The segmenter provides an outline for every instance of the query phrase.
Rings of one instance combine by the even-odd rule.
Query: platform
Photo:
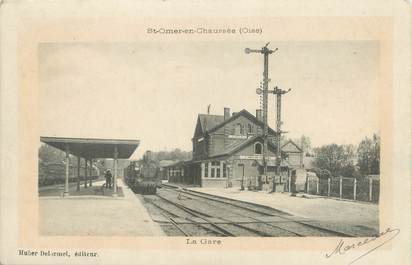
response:
[[[116,197],[110,189],[104,189],[104,193],[96,190],[102,187],[103,181],[94,182],[92,187],[84,188],[76,192],[76,185],[71,185],[69,189],[69,196],[62,197],[62,188],[58,186],[51,188],[39,190],[39,234],[45,236],[59,235],[64,236],[163,236],[164,234],[159,225],[152,221],[146,209],[141,202],[140,195],[136,195],[126,186],[119,179],[118,184],[119,189]]]
[[[379,230],[379,206],[376,204],[362,202],[337,200],[323,197],[299,195],[295,197],[290,196],[289,193],[269,193],[262,191],[247,191],[249,190],[240,191],[239,188],[205,188],[184,186],[186,189],[213,195],[270,207],[290,214],[297,217],[300,217],[316,221],[325,226],[335,230],[350,234],[359,235],[370,235],[377,234]],[[178,186],[176,184],[171,185]]]

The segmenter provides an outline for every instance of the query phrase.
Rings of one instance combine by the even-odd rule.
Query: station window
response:
[[[220,178],[220,161],[212,161],[210,164],[211,177],[213,178],[217,177],[215,178]]]
[[[243,133],[242,126],[239,122],[237,125],[236,123],[235,130],[235,135],[242,135]]]
[[[262,144],[258,143],[256,143],[255,146],[255,154],[262,154]]]
[[[226,178],[226,163],[223,163],[223,178]]]
[[[248,133],[251,134],[252,132],[252,125],[250,124],[248,124]]]

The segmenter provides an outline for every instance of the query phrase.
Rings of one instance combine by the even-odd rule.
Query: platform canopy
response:
[[[111,139],[82,138],[53,137],[40,137],[40,141],[63,151],[66,151],[66,147],[68,147],[69,153],[76,156],[90,159],[103,158],[114,158],[114,151],[117,147],[117,159],[128,159],[134,152],[138,146],[140,142],[139,140]]]

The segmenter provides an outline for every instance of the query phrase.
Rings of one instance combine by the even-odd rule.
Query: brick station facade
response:
[[[192,139],[193,149],[193,160],[179,162],[165,168],[169,182],[183,183],[207,187],[227,187],[236,186],[255,187],[261,182],[268,186],[275,174],[276,152],[276,132],[269,127],[268,143],[267,172],[268,177],[260,180],[259,176],[263,173],[263,137],[261,137],[264,126],[261,110],[256,110],[256,116],[245,110],[230,115],[230,108],[225,108],[223,115],[198,114],[194,135]],[[282,189],[288,178],[294,174],[296,170],[302,168],[302,149],[291,140],[282,144],[281,176],[276,179],[278,189]]]

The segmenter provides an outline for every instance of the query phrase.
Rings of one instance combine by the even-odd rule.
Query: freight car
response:
[[[125,168],[124,176],[127,184],[135,193],[144,194],[156,194],[157,189],[161,183],[161,178],[158,166],[156,162],[152,159],[150,151],[145,153],[142,159],[138,161],[134,161],[130,162],[129,166]]]

